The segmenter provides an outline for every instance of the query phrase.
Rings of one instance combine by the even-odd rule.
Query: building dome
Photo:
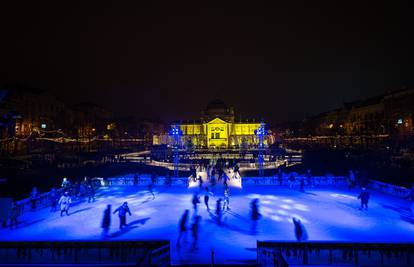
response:
[[[208,104],[206,108],[206,112],[209,113],[215,113],[219,112],[226,113],[228,109],[228,107],[222,100],[218,99],[215,99],[208,103]]]

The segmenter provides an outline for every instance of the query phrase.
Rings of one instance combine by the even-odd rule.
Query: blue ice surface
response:
[[[380,193],[372,191],[368,211],[359,211],[358,189],[350,190],[345,188],[323,187],[308,188],[305,193],[278,186],[248,186],[241,189],[232,188],[230,200],[231,211],[224,214],[222,225],[218,225],[214,218],[215,201],[219,198],[223,198],[223,187],[213,188],[215,196],[210,200],[211,214],[205,208],[202,193],[198,213],[202,218],[201,222],[198,249],[194,251],[191,247],[192,235],[188,230],[188,243],[183,242],[181,248],[176,247],[179,220],[185,209],[190,209],[190,220],[194,215],[191,199],[198,188],[168,187],[155,187],[156,198],[153,200],[146,187],[126,186],[100,189],[95,203],[75,202],[70,211],[70,216],[60,217],[60,212],[50,212],[48,208],[26,213],[19,217],[20,225],[18,229],[0,229],[0,241],[79,240],[101,240],[101,223],[103,212],[108,204],[112,204],[112,211],[127,200],[133,216],[127,216],[128,227],[120,231],[118,215],[112,215],[109,240],[171,239],[172,263],[210,263],[213,249],[216,263],[243,263],[256,262],[256,240],[295,240],[292,217],[300,218],[309,234],[309,240],[334,241],[397,242],[414,242],[414,220],[411,216],[410,208],[411,202]],[[259,198],[262,217],[259,222],[257,235],[251,234],[250,203],[255,198]]]

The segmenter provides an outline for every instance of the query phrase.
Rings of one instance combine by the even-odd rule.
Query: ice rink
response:
[[[210,263],[211,251],[213,249],[216,263],[245,263],[256,262],[256,240],[294,240],[292,217],[299,217],[306,227],[310,240],[351,241],[408,242],[414,242],[414,220],[410,215],[411,202],[372,191],[368,211],[359,211],[358,191],[341,188],[308,188],[305,193],[278,186],[252,186],[241,189],[232,188],[230,202],[231,211],[224,213],[223,224],[219,226],[214,219],[215,202],[219,197],[223,197],[223,190],[219,187],[215,188],[215,197],[209,201],[213,214],[208,213],[203,202],[203,194],[197,213],[202,216],[199,239],[198,250],[191,249],[192,234],[188,232],[188,243],[184,243],[180,249],[175,246],[178,233],[178,222],[185,209],[189,209],[191,218],[194,213],[191,201],[196,188],[162,187],[155,187],[154,191],[156,195],[154,200],[145,187],[124,186],[101,189],[98,193],[96,203],[74,202],[68,216],[60,217],[60,212],[51,212],[47,209],[24,213],[19,218],[20,224],[18,229],[0,229],[0,240],[5,241],[64,240],[101,240],[101,222],[104,210],[108,204],[112,204],[112,211],[127,200],[133,216],[127,216],[128,227],[120,231],[118,215],[112,215],[111,227],[109,240],[154,239],[171,239],[172,263]],[[258,225],[258,233],[254,235],[250,232],[251,222],[249,217],[250,201],[255,198],[259,198],[262,217]]]

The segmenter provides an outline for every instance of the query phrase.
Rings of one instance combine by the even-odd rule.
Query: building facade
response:
[[[259,140],[256,134],[256,130],[265,123],[255,120],[251,120],[243,121],[235,119],[234,109],[227,106],[223,101],[217,99],[212,101],[207,105],[206,109],[202,111],[200,120],[195,121],[177,122],[172,124],[171,128],[180,129],[180,144],[185,147],[190,148],[225,149],[236,148],[242,148],[257,147]],[[175,141],[172,136],[154,136],[154,144],[173,144]],[[266,133],[263,144],[268,145],[274,142],[271,133]]]

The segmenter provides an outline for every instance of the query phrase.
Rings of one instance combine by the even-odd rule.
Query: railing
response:
[[[410,189],[408,189],[404,187],[394,185],[374,180],[370,180],[369,185],[370,188],[384,193],[403,198],[408,197],[410,194]]]
[[[50,207],[51,203],[51,196],[52,192],[51,191],[40,194],[35,200],[36,202],[36,210],[41,209],[46,207]],[[32,210],[32,202],[31,198],[27,198],[17,201],[16,202],[19,210],[19,214],[21,214],[27,211]],[[94,177],[91,180],[92,185],[94,186],[95,190],[100,187],[104,185],[104,181],[103,178]],[[61,188],[60,188],[56,190],[56,193],[59,197],[64,193],[65,189]],[[78,196],[73,196],[71,197],[75,198]]]
[[[347,243],[314,241],[315,242],[285,242],[257,241],[257,258],[259,266],[277,266],[302,265],[335,266],[333,265],[350,266],[414,266],[414,243],[356,243],[351,242]]]
[[[299,187],[302,179],[304,180],[304,185],[307,186],[329,186],[327,185],[342,186],[347,185],[347,178],[343,176],[329,176],[331,175],[323,176],[313,176],[309,178],[306,176],[298,175],[293,177],[295,178],[293,179],[285,175],[281,178],[276,176],[266,177],[243,177],[242,180],[243,185],[275,185],[284,186]]]
[[[134,174],[129,174],[127,175],[119,176],[106,179],[108,186],[133,186],[131,185],[140,186],[147,186],[153,183],[152,182],[151,175],[140,175],[134,178]],[[154,182],[154,185],[159,186],[181,186],[188,187],[189,181],[189,177],[173,177],[157,176]]]
[[[38,265],[45,264],[61,264],[70,265],[74,264],[103,265],[117,265],[148,266],[170,266],[170,241],[150,241],[140,241],[88,242],[84,241],[54,242],[0,242],[0,266],[9,266],[13,264],[25,265],[32,264]]]

